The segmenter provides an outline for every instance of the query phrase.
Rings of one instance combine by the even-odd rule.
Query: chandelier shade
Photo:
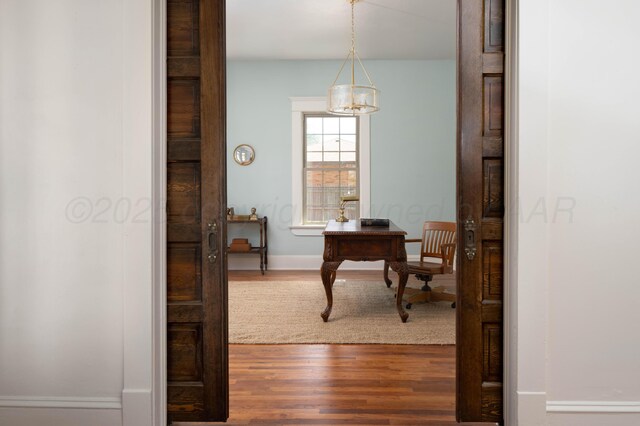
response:
[[[349,0],[351,4],[351,48],[336,77],[333,83],[328,89],[327,106],[327,112],[337,115],[360,115],[373,113],[379,110],[379,91],[373,83],[361,60],[356,51],[355,44],[355,26],[354,5],[359,0]],[[343,70],[345,65],[351,59],[351,84],[336,84]],[[355,65],[356,59],[367,79],[368,84],[356,84],[355,77]]]
[[[349,84],[334,85],[329,88],[328,99],[328,111],[333,114],[340,115],[350,115],[367,114],[375,112],[379,110],[378,103],[378,90],[372,86],[361,86]]]

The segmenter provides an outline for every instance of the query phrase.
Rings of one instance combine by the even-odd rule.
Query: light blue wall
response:
[[[455,61],[365,61],[366,66],[381,94],[380,100],[381,110],[371,117],[371,216],[389,218],[409,233],[409,237],[419,237],[424,220],[455,220]],[[291,108],[289,97],[308,96],[324,96],[340,65],[341,61],[229,61],[228,66],[227,98],[228,103],[228,203],[239,214],[248,214],[251,207],[256,207],[259,214],[269,216],[269,254],[286,255],[322,254],[323,238],[294,236],[290,231],[291,217]],[[244,143],[252,145],[256,152],[255,162],[249,166],[240,166],[232,160],[233,148]],[[230,236],[250,236],[249,231],[235,225],[230,230]]]

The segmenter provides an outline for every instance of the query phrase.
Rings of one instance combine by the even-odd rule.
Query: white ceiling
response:
[[[227,55],[229,59],[342,59],[347,56],[350,46],[350,4],[348,0],[227,0]],[[456,0],[362,0],[355,5],[357,51],[362,59],[454,59],[456,34]]]

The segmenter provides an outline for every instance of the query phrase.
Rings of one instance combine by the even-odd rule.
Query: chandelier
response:
[[[349,52],[328,92],[327,111],[332,114],[341,115],[360,115],[373,113],[379,110],[378,99],[379,92],[376,88],[358,55],[355,46],[355,29],[354,4],[360,0],[348,0],[351,4],[351,47]],[[351,59],[351,84],[336,84],[346,64]],[[369,84],[356,84],[355,79],[355,65],[356,59],[362,69],[367,79]]]

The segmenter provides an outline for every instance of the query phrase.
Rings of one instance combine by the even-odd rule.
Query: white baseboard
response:
[[[122,393],[122,422],[123,426],[153,426],[153,413],[152,392],[148,389],[125,389]]]
[[[547,425],[552,426],[621,426],[640,425],[640,401],[549,401],[547,404]]]
[[[321,255],[268,255],[268,270],[319,270],[322,264],[323,260]],[[231,252],[228,257],[228,270],[254,270],[259,269],[259,255],[245,255],[247,254],[235,255]],[[340,266],[340,270],[383,270],[383,261],[369,262],[356,262],[346,261]],[[419,259],[418,255],[408,255],[409,261],[415,261]]]
[[[548,401],[546,405],[548,412],[561,413],[640,413],[640,401]]]
[[[120,398],[114,397],[64,397],[42,396],[0,396],[0,407],[21,408],[52,408],[75,409],[115,410],[122,410],[122,402]]]
[[[516,414],[517,419],[509,419],[510,421],[506,424],[522,426],[542,426],[546,425],[546,392],[521,391],[517,391]]]
[[[50,408],[26,408],[0,407],[0,424],[4,426],[33,426],[37,425],[56,426],[122,426],[121,411],[116,409]]]
[[[15,426],[31,426],[36,425],[59,426],[83,425],[100,426],[122,426],[122,403],[120,398],[100,397],[59,397],[39,396],[35,397],[27,396],[0,396],[0,424]]]

